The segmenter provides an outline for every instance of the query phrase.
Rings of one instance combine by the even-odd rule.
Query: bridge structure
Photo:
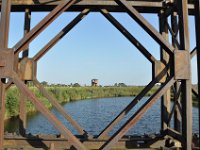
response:
[[[0,33],[0,76],[1,80],[0,85],[0,149],[12,148],[31,149],[35,148],[50,149],[75,149],[79,150],[88,149],[100,149],[105,150],[118,148],[133,149],[155,148],[166,149],[170,147],[170,139],[174,141],[174,147],[183,149],[190,150],[194,147],[192,135],[192,92],[196,95],[199,101],[198,95],[200,88],[200,81],[197,89],[191,85],[191,60],[196,54],[197,58],[197,67],[198,79],[200,79],[200,0],[0,0],[1,10]],[[61,39],[89,13],[98,11],[131,42],[152,64],[152,80],[116,117],[113,121],[111,121],[99,135],[91,135],[78,124],[63,108],[54,97],[50,95],[42,85],[37,81],[37,62],[41,58]],[[20,113],[19,117],[20,127],[20,135],[5,135],[4,130],[5,100],[5,93],[14,83],[20,92]],[[56,129],[62,134],[59,138],[53,135],[34,136],[26,135],[26,103],[27,99],[31,101],[39,112],[43,114]],[[160,133],[153,136],[126,136],[126,134],[154,104],[157,100],[161,100],[161,129]],[[110,12],[119,12],[126,13],[142,27],[160,46],[160,59],[158,60],[141,44],[145,41],[138,41]],[[42,48],[39,51],[34,57],[29,58],[29,44],[36,39],[60,14],[71,12],[79,12],[79,14]],[[17,44],[10,48],[8,47],[10,14],[17,12],[24,12],[24,36]],[[79,135],[73,135],[71,131],[58,120],[43,104],[26,85],[27,81],[32,81],[39,90],[65,118],[78,131]],[[158,82],[161,86],[149,98],[114,134],[110,136],[109,133],[130,111],[134,107],[141,101],[145,94],[153,88]],[[46,11],[50,13],[31,29],[30,26],[32,12],[43,12]],[[159,31],[154,28],[142,15],[142,13],[157,14],[159,18]],[[196,43],[195,49],[190,49],[190,29],[195,27]],[[188,20],[189,16],[195,17],[195,24],[191,28]],[[170,126],[171,121],[174,116],[174,125]],[[175,101],[171,107],[171,100]],[[22,56],[18,54],[22,52]],[[169,36],[173,37],[170,40]]]

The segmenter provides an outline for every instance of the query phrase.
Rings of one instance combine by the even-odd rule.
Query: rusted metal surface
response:
[[[5,109],[5,86],[1,81],[0,83],[0,120],[1,118],[0,127],[0,150],[4,149],[3,148],[4,134],[4,123],[3,119],[4,121]]]
[[[179,99],[181,91],[181,87],[179,84],[179,87],[178,85],[174,95],[174,103],[170,113],[167,121],[168,127],[170,126],[170,122],[172,118],[173,112],[175,115],[175,111],[178,111],[176,109],[178,108],[179,109],[178,112],[182,112],[180,111],[182,110],[180,106]],[[178,130],[176,129],[181,127],[176,127],[178,125],[175,124],[175,129],[180,132],[179,128]],[[175,119],[177,119],[176,117]]]
[[[61,150],[66,149],[70,149],[70,145],[69,141],[63,138],[57,138],[56,136],[42,135],[38,136],[40,137],[34,136],[30,137],[10,136],[5,136],[4,146],[9,148],[16,147],[25,149],[28,148],[33,149],[33,147],[38,148],[49,149],[53,142],[55,148]],[[156,146],[153,146],[154,141],[158,140],[160,141],[164,141],[164,137],[163,139],[162,135],[156,135],[155,134],[156,138],[149,135],[144,135],[146,136],[130,136],[124,137],[112,148],[115,149],[131,149],[137,147],[135,146],[146,148],[152,146],[150,147],[156,148]],[[98,149],[105,143],[107,139],[103,140],[98,140],[94,139],[88,140],[81,139],[83,137],[78,137],[82,140],[85,147],[86,147],[89,149]],[[29,143],[33,144],[32,145],[32,147],[31,147]],[[141,141],[144,141],[144,143],[139,142]],[[160,145],[163,146],[165,145]]]
[[[61,3],[52,11],[39,23],[28,33],[24,36],[24,38],[19,41],[13,48],[15,50],[15,54],[17,54],[21,51],[25,49],[30,42],[36,37],[51,23],[63,12],[67,9],[74,3],[78,0],[67,0],[65,1],[61,1]]]
[[[184,0],[180,0],[179,2],[178,0],[178,5],[179,13],[178,11],[179,17],[179,25],[180,45],[180,52],[182,49],[185,56],[186,54],[186,59],[185,57],[180,59],[183,64],[185,63],[185,67],[184,70],[188,72],[184,72],[184,74],[187,74],[187,77],[185,79],[181,80],[182,90],[182,132],[184,139],[185,137],[185,142],[182,143],[184,149],[191,150],[192,148],[192,104],[191,85],[191,62],[186,60],[189,54],[190,48],[189,26],[188,21],[188,2]],[[189,75],[188,73],[189,71]]]
[[[1,11],[1,15],[0,30],[0,46],[1,50],[3,48],[7,48],[8,46],[8,39],[9,25],[10,13],[11,5],[11,1],[9,0],[8,1],[4,1],[2,2]]]
[[[190,55],[189,51],[185,50],[175,50],[174,53],[174,58],[175,56],[174,61],[175,59],[174,65],[175,79],[179,80],[182,79],[190,79]]]
[[[24,12],[25,9],[28,8],[32,11],[51,11],[59,4],[61,0],[16,0],[12,0],[12,11],[16,12]],[[91,8],[93,12],[94,11],[99,11],[99,8],[103,9],[107,9],[108,11],[119,12],[124,12],[124,9],[123,9],[117,5],[114,0],[81,0],[68,9],[68,11],[80,11],[84,9],[85,8]],[[138,10],[139,12],[144,13],[159,13],[162,8],[165,7],[166,7],[166,5],[165,1],[161,0],[130,0],[130,4]],[[194,14],[194,0],[189,0],[189,10],[190,14]],[[169,2],[169,0],[166,0],[166,2]],[[39,5],[40,7],[37,6]]]
[[[171,96],[170,90],[171,89],[167,90],[165,94],[161,97],[161,131],[163,131],[167,129],[168,127],[167,121],[169,117],[170,110]],[[169,41],[169,33],[167,23],[167,17],[165,17],[165,13],[167,13],[163,10],[162,10],[159,15],[159,27],[160,33],[166,41]],[[158,74],[160,71],[160,69],[164,69],[167,64],[171,63],[170,60],[170,58],[167,52],[161,47],[160,48],[160,57],[161,61],[159,61],[156,63],[155,64],[155,74]],[[169,69],[166,75],[162,79],[160,83],[164,83],[170,74],[170,69]]]
[[[3,150],[4,131],[4,123],[5,107],[5,86],[3,82],[4,80],[5,82],[5,78],[9,73],[10,75],[10,70],[11,70],[13,65],[12,58],[10,63],[9,60],[7,60],[12,54],[14,53],[10,51],[12,50],[8,50],[8,37],[9,29],[10,17],[11,1],[9,0],[7,0],[2,2],[1,10],[0,35],[0,65],[1,63],[0,72],[0,121],[0,150]],[[9,66],[7,66],[5,65],[9,64]],[[5,57],[6,56],[7,59],[6,60]]]
[[[165,68],[166,67],[162,61],[155,61],[153,64],[153,72],[154,70],[153,74],[153,78],[156,78]],[[166,81],[167,75],[167,74],[164,76],[163,77],[159,82],[160,83],[164,83]]]
[[[12,10],[15,11],[24,11],[24,9],[28,7],[29,9],[30,7],[31,11],[50,11],[54,9],[60,2],[61,0],[54,1],[50,0],[40,0],[36,1],[30,0],[12,0],[13,7]],[[120,8],[114,0],[82,0],[78,2],[69,9],[69,11],[80,11],[84,9],[85,8],[90,8],[94,11],[98,11],[99,7],[109,9],[109,11],[124,11],[124,10]],[[140,1],[131,1],[131,5],[135,7],[142,12],[156,12],[160,10],[163,6],[163,5],[162,1],[144,1],[138,0]],[[39,5],[40,5],[40,7],[36,7]]]
[[[28,88],[19,78],[17,74],[14,71],[13,73],[13,81],[22,93],[27,96],[36,107],[36,109],[44,115],[55,127],[59,131],[63,134],[66,139],[68,139],[75,148],[82,150],[86,149],[80,141],[64,126],[49,110],[43,105],[41,101],[39,101],[36,97]]]
[[[14,65],[13,67],[14,61],[14,51],[11,49],[1,49],[0,52],[0,66],[1,64],[0,71],[0,78],[5,78],[12,77],[12,72]]]
[[[30,32],[31,24],[31,13],[30,9],[25,9],[24,25],[24,35],[28,34]],[[29,54],[29,46],[27,46],[27,49],[23,51],[22,58],[27,58]]]
[[[37,71],[36,73],[37,67],[36,63],[33,59],[27,58],[22,58],[24,59],[20,59],[18,65],[18,74],[21,80],[26,81],[33,81],[33,80],[35,77],[37,73]]]
[[[18,65],[18,68],[20,79],[26,83],[28,81],[33,80],[33,76],[35,75],[36,77],[36,73],[34,74],[34,70],[36,69],[33,69],[34,65],[33,66],[33,61],[30,61],[32,60],[28,58],[29,52],[29,45],[27,45],[27,48],[23,51],[22,56],[22,60],[16,59],[20,61]],[[26,107],[27,97],[21,93],[20,94],[20,100],[19,117],[19,131],[21,135],[25,136],[26,132],[27,121],[26,112],[27,114]],[[24,37],[30,31],[31,25],[31,13],[30,9],[25,9],[24,22]]]
[[[79,150],[88,148],[93,149],[128,148],[137,148],[142,140],[146,148],[150,148],[153,140],[159,143],[161,138],[163,143],[165,143],[165,137],[170,136],[181,143],[184,149],[190,150],[192,147],[192,103],[191,90],[199,99],[198,95],[200,88],[200,81],[197,89],[191,86],[191,59],[197,54],[198,74],[198,79],[200,79],[200,53],[199,51],[200,47],[199,43],[200,37],[199,25],[200,15],[200,7],[199,0],[190,0],[188,1],[180,0],[176,2],[168,0],[72,0],[0,0],[1,11],[0,34],[0,77],[3,82],[0,82],[0,120],[4,119],[5,105],[5,87],[10,87],[13,81],[20,90],[21,99],[20,104],[20,132],[23,137],[4,137],[4,124],[2,120],[0,126],[0,149],[3,149],[3,145],[15,148],[23,148],[16,145],[27,147],[35,146],[46,149],[59,149],[74,148]],[[37,61],[43,57],[54,45],[72,29],[90,12],[100,11],[107,19],[114,26],[152,63],[152,67],[153,77],[151,82],[134,98],[132,102],[123,109],[105,128],[100,134],[96,136],[90,135],[77,123],[45,89],[37,80]],[[136,140],[135,138],[124,138],[124,136],[130,128],[136,124],[145,113],[162,95],[161,106],[161,134],[155,136],[155,139],[150,139],[149,144],[146,137],[140,137]],[[26,108],[25,104],[28,97],[36,107],[55,127],[65,138],[48,138],[34,137],[34,139],[26,136]],[[33,58],[29,58],[29,44],[59,16],[64,12],[75,11],[81,12],[75,18],[42,48]],[[157,60],[142,44],[143,41],[138,40],[108,12],[123,12],[128,13],[160,46],[160,53],[161,59]],[[10,11],[17,12],[25,12],[24,36],[12,49],[8,49],[8,44],[9,22]],[[42,93],[53,105],[77,130],[81,136],[75,136],[42,104],[28,88],[25,83],[32,80]],[[142,99],[157,83],[162,83],[158,90],[130,117],[126,123],[121,126],[119,130],[109,137],[108,134]],[[196,27],[196,45],[194,49],[190,51],[188,16],[194,14]],[[30,30],[31,18],[31,12],[39,12],[42,11],[51,11],[43,20]],[[160,32],[155,29],[142,15],[141,13],[150,13],[159,15],[160,28]],[[170,110],[171,90],[174,94],[174,104]],[[174,113],[174,128],[169,127]],[[7,85],[3,84],[6,77],[11,79]],[[168,41],[169,37],[171,33],[172,41]],[[22,58],[18,55],[22,51]],[[159,147],[166,147],[160,143]],[[12,3],[12,9],[9,8]],[[171,20],[167,17],[171,16]]]
[[[177,49],[180,47],[180,43],[178,41],[178,30],[179,32],[178,23],[178,19],[177,12],[173,12],[171,15],[171,24],[172,34],[175,36],[172,36],[172,44],[176,50]],[[174,115],[174,129],[179,132],[181,132],[181,112],[178,108],[176,104],[175,106]],[[174,101],[176,101],[176,97],[180,96],[176,94],[178,94],[178,90],[180,86],[181,83],[178,81],[177,80],[174,86]],[[177,103],[180,103],[181,98],[180,97],[177,99]]]

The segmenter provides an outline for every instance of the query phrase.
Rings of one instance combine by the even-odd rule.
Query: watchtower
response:
[[[92,79],[91,82],[91,86],[98,86],[99,82],[99,80],[97,79]]]

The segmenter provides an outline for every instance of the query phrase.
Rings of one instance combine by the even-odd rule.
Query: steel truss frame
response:
[[[113,148],[138,148],[137,141],[144,141],[143,146],[150,148],[152,144],[161,140],[166,142],[166,137],[170,137],[181,143],[183,149],[192,150],[192,91],[197,97],[200,90],[200,81],[198,84],[198,90],[191,85],[191,63],[190,59],[197,54],[198,74],[198,79],[200,79],[200,10],[200,4],[199,0],[194,1],[178,0],[171,1],[165,0],[106,0],[15,0],[1,0],[0,45],[0,75],[1,79],[0,86],[0,119],[4,121],[5,107],[5,91],[14,83],[20,91],[20,137],[9,137],[4,134],[4,122],[0,121],[0,149],[11,146],[17,147],[17,143],[25,147],[32,145],[46,149],[73,148],[80,150],[85,149],[92,148],[105,150]],[[133,100],[127,107],[123,109],[115,119],[97,136],[89,135],[62,107],[53,96],[52,97],[38,81],[36,76],[37,66],[37,61],[41,58],[63,37],[91,11],[98,11],[130,41],[152,64],[153,79]],[[55,127],[63,136],[63,138],[47,137],[28,137],[25,132],[26,124],[26,111],[25,102],[29,99],[35,106]],[[161,133],[152,139],[145,137],[126,137],[125,135],[131,127],[133,127],[154,103],[160,99],[161,97]],[[78,11],[81,12],[32,58],[28,58],[29,50],[29,44],[59,16],[65,11]],[[150,54],[148,50],[131,33],[112,16],[109,12],[125,12],[143,28],[160,46],[160,60],[158,60]],[[25,12],[24,37],[11,49],[8,48],[8,40],[10,12]],[[72,125],[79,132],[80,136],[76,136],[71,133],[38,99],[28,88],[26,84],[27,81],[32,81],[39,90],[52,104]],[[161,83],[160,87],[110,138],[108,134],[129,112],[145,95],[157,83]],[[195,16],[196,40],[196,47],[190,52],[190,44],[188,18],[189,14]],[[50,13],[30,31],[31,13],[35,11],[50,11]],[[140,13],[149,13],[158,14],[160,27],[159,33]],[[174,95],[174,105],[170,109],[171,95],[172,91]],[[170,122],[174,114],[174,127],[170,127]],[[20,52],[23,52],[22,58],[18,57]],[[172,41],[169,41],[169,33],[172,37]],[[5,81],[9,79],[8,83]],[[158,145],[164,147],[165,145]]]

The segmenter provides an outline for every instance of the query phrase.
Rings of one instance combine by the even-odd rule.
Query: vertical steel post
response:
[[[21,92],[20,94],[20,107],[19,120],[20,118],[19,123],[19,131],[21,135],[25,135],[26,123],[26,98],[27,100],[26,96],[24,96]],[[30,31],[31,17],[31,13],[30,9],[25,9],[24,27],[24,36]],[[26,50],[23,51],[22,55],[22,59],[23,59],[26,58],[24,59],[28,58],[29,50],[29,45],[28,45]],[[24,75],[24,72],[23,73]]]
[[[24,24],[24,36],[26,36],[26,34],[30,32],[31,22],[31,13],[30,9],[26,8],[28,9],[25,9],[25,16],[24,21],[25,19]],[[24,50],[22,55],[24,55],[21,57],[25,58],[28,58],[29,52],[29,45],[28,45],[26,50]]]
[[[170,97],[171,99],[170,92],[170,88],[161,98],[161,131],[163,131],[167,129],[168,125],[168,121],[170,109]],[[164,11],[162,9],[159,16],[159,23],[160,33],[162,34],[163,38],[167,40],[168,42],[168,33],[167,22],[167,18],[163,15]],[[167,67],[167,65],[169,62],[169,56],[165,50],[164,51],[163,47],[160,47],[160,54],[161,60]]]
[[[11,1],[9,0],[2,0],[1,13],[0,31],[0,50],[3,49],[8,48],[8,39],[9,25],[10,15]],[[1,80],[0,82],[0,150],[3,150],[4,132],[4,124],[5,106],[5,86]]]
[[[196,42],[197,46],[196,44],[197,48],[197,62],[198,78],[198,93],[200,93],[200,0],[196,0],[195,9],[195,15],[196,13],[195,17],[196,33]],[[200,134],[200,96],[198,96],[198,100],[199,114],[199,136]],[[199,143],[199,148],[200,146],[200,141]]]
[[[1,104],[0,109],[0,121],[1,119],[0,124],[0,150],[3,150],[4,133],[4,121],[5,107],[5,88],[4,84],[0,81],[0,102],[1,100],[0,106]]]
[[[172,44],[176,50],[177,48],[178,50],[177,40],[178,42],[177,37],[178,27],[177,12],[173,12],[171,16],[171,24],[172,30],[174,35],[172,35]],[[181,132],[181,117],[179,109],[178,108],[176,104],[174,114],[174,129],[179,132]],[[179,81],[177,81],[174,86],[175,88],[174,98],[176,97],[175,94],[177,94],[177,91],[180,85],[178,82]],[[180,98],[178,100],[180,103]]]
[[[189,66],[188,70],[190,71],[189,79],[187,79],[181,80],[182,88],[182,133],[185,140],[183,143],[183,148],[187,150],[191,150],[192,148],[192,105],[191,86],[191,66],[187,64],[186,66]],[[190,46],[189,36],[188,17],[188,1],[184,0],[179,0],[178,3],[179,20],[179,24],[180,30],[179,28],[180,42],[180,50],[184,50],[189,52]],[[189,62],[186,63],[190,63],[190,60]]]

